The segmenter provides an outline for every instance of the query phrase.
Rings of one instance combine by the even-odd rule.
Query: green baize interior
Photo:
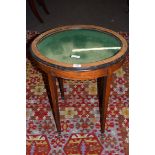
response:
[[[37,47],[40,53],[46,57],[57,61],[72,64],[82,64],[95,62],[106,59],[115,55],[119,50],[119,49],[96,50],[88,50],[92,48],[114,47],[121,47],[121,43],[119,39],[112,35],[108,33],[101,32],[94,30],[80,29],[76,29],[74,30],[67,30],[53,34],[46,36],[39,42],[38,41]],[[71,50],[78,49],[86,49],[89,48],[87,51],[75,52]],[[71,58],[71,55],[76,55],[81,57],[79,58]]]

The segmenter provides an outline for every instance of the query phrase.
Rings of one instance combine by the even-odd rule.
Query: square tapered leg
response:
[[[60,118],[59,108],[58,101],[58,96],[56,82],[56,77],[52,76],[54,75],[48,74],[48,79],[50,90],[50,92],[52,100],[51,105],[55,121],[55,122],[57,129],[58,132],[61,133],[61,129]]]
[[[112,80],[112,76],[110,75],[108,76],[102,77],[97,79],[98,92],[99,102],[100,117],[101,131],[103,134],[105,130],[105,128],[106,117],[108,104],[110,93],[110,87]]]

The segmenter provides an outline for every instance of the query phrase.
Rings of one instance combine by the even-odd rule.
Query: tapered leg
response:
[[[57,129],[58,132],[61,133],[60,117],[58,102],[58,96],[56,82],[56,78],[54,77],[50,74],[48,74],[48,80],[50,89],[50,93],[52,98],[51,108],[52,107],[54,117]]]
[[[57,78],[58,80],[60,90],[62,99],[64,99],[64,92],[63,79],[61,78]]]
[[[44,1],[46,0],[38,0],[39,3],[43,8],[46,13],[49,14],[49,12],[46,6]]]
[[[99,102],[100,118],[101,128],[101,132],[104,133],[105,129],[106,116],[108,104],[110,93],[110,87],[112,80],[112,76],[110,75],[105,77],[99,78],[97,79],[98,91]]]
[[[30,4],[31,9],[34,14],[39,20],[39,21],[43,23],[43,21],[41,17],[36,8],[36,6],[34,2],[34,0],[28,0],[29,6]]]

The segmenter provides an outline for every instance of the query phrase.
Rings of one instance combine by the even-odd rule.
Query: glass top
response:
[[[72,30],[67,30],[53,34],[46,36],[39,42],[38,41],[37,47],[40,53],[46,57],[57,61],[72,64],[82,64],[95,62],[109,58],[113,56],[120,50],[121,46],[121,41],[113,35],[109,33],[105,32],[102,32],[95,30],[79,29],[76,29]]]

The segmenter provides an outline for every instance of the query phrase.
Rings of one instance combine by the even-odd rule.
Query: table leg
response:
[[[43,8],[46,13],[49,14],[49,12],[45,4],[44,0],[38,0],[39,3]]]
[[[102,77],[97,79],[98,90],[99,102],[100,117],[101,131],[103,134],[105,130],[105,128],[106,116],[108,104],[110,93],[110,85],[112,80],[112,76],[110,75],[108,76]]]
[[[38,9],[37,11],[36,6],[34,0],[28,0],[29,6],[30,4],[31,9],[34,14],[39,20],[42,24],[43,22],[43,21],[39,13],[38,14]]]
[[[50,89],[50,93],[51,95],[52,101],[51,105],[55,121],[57,129],[58,132],[61,133],[61,130],[60,117],[58,102],[57,85],[56,87],[56,77],[55,77],[50,74],[48,74],[48,80]]]
[[[57,78],[58,80],[60,90],[62,99],[64,99],[64,92],[63,79],[61,78]]]

